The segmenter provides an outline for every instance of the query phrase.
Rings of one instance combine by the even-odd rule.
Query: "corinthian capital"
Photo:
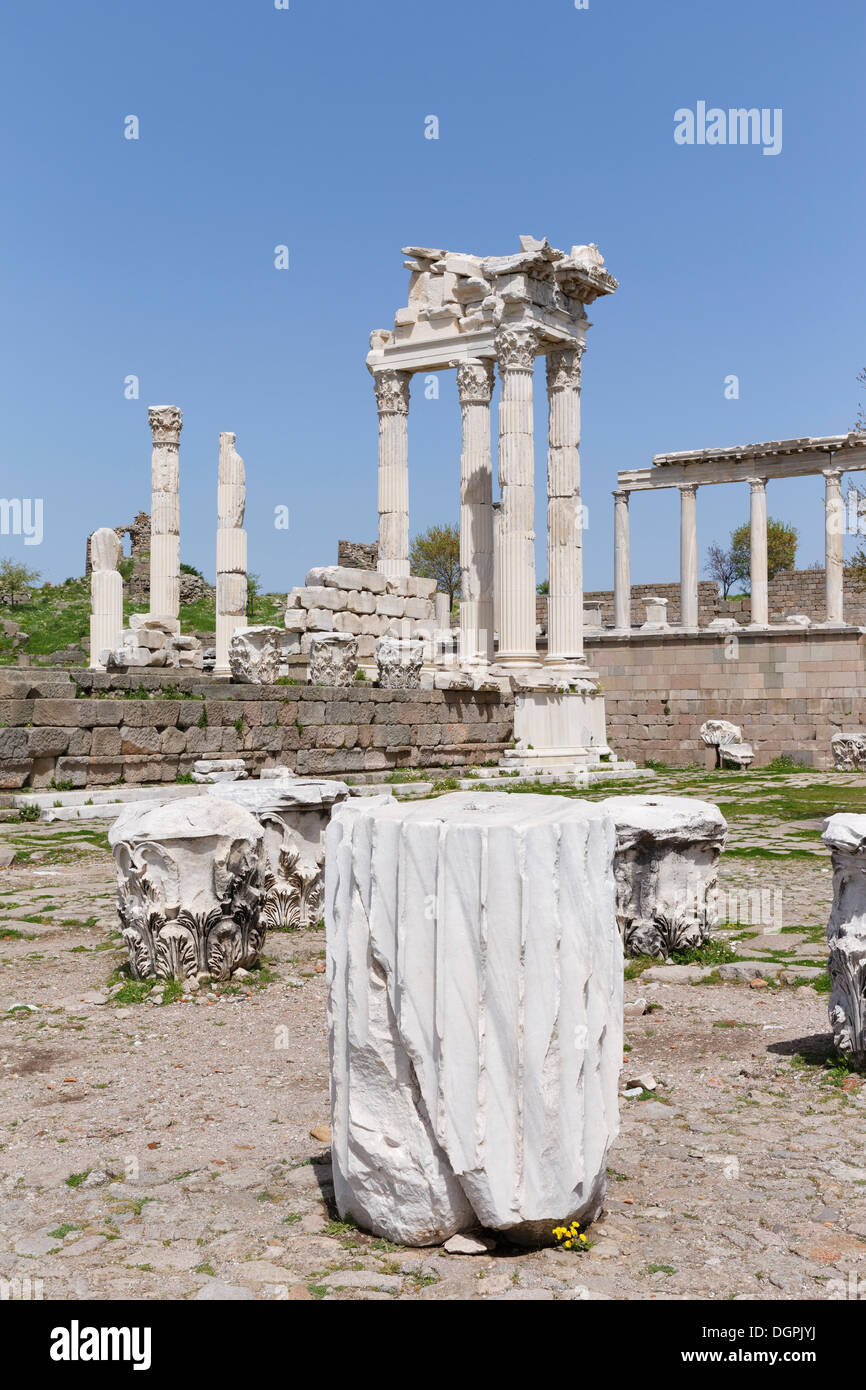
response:
[[[533,329],[524,327],[501,328],[497,333],[495,340],[496,356],[501,369],[506,370],[532,370],[538,350],[538,335]]]
[[[148,411],[148,421],[153,434],[153,443],[178,444],[182,425],[182,411],[176,405],[150,407]]]
[[[474,359],[467,359],[457,364],[457,380],[460,404],[490,404],[494,382],[494,368],[492,360]]]
[[[581,361],[585,348],[581,345],[573,349],[556,350],[547,355],[547,383],[549,392],[568,388],[579,389],[581,384]]]
[[[374,372],[374,383],[378,410],[380,414],[408,414],[411,373],[402,370],[384,369]]]

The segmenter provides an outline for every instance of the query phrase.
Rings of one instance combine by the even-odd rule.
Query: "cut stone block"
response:
[[[662,796],[613,796],[600,803],[615,819],[617,840],[615,870],[617,893],[617,917],[627,955],[668,957],[672,951],[698,947],[707,940],[717,919],[716,900],[718,864],[727,836],[727,824],[718,807],[702,800]]]
[[[261,915],[267,868],[264,856],[264,832],[255,817],[243,807],[208,797],[163,802],[134,802],[123,810],[108,832],[117,872],[117,904],[133,976],[185,979],[205,971],[217,979],[228,979],[237,968],[250,968],[258,963],[266,929]]]
[[[617,1079],[622,1058],[623,951],[615,913],[613,820],[604,809],[562,797],[469,793],[401,805],[386,797],[354,798],[335,807],[326,838],[326,894],[334,1184],[339,1213],[380,1236],[411,1245],[435,1244],[475,1226],[501,1230],[520,1243],[553,1244],[552,1228],[567,1220],[592,1221],[602,1207],[607,1149],[618,1131]]]

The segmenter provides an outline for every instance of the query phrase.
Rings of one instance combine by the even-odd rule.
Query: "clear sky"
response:
[[[0,19],[0,160],[5,198],[0,239],[0,393],[3,409],[1,497],[43,497],[45,537],[40,548],[0,535],[0,554],[27,560],[52,581],[83,572],[86,533],[150,507],[148,404],[177,403],[185,411],[181,453],[182,556],[213,579],[218,432],[234,429],[247,467],[250,564],[271,590],[302,582],[307,567],[335,562],[337,538],[376,539],[376,424],[374,394],[364,361],[371,329],[389,326],[408,289],[400,248],[411,243],[488,254],[509,254],[526,232],[565,248],[594,240],[622,288],[594,306],[583,376],[583,496],[589,510],[584,579],[588,588],[612,585],[612,498],[617,469],[648,465],[654,452],[848,430],[856,417],[864,343],[864,150],[866,9],[861,0],[592,0],[580,11],[571,0],[440,0],[434,5],[388,0],[248,0],[8,0]],[[433,402],[416,386],[409,424],[412,532],[458,516],[459,416],[452,372]],[[756,146],[676,145],[673,113],[698,105],[782,109],[783,150],[772,157]],[[678,499],[669,493],[633,500],[633,581],[675,579],[678,573]],[[803,565],[824,553],[821,480],[771,484],[768,511],[799,526]],[[744,485],[698,492],[700,556],[749,514]],[[540,372],[536,397],[539,577],[544,576],[544,397]],[[274,507],[290,507],[290,530],[274,529]],[[289,246],[290,270],[274,268],[274,246]],[[439,117],[439,140],[424,139],[426,116]],[[739,400],[725,399],[725,377],[739,377]],[[140,139],[123,138],[128,115],[140,120]],[[140,378],[140,399],[125,399],[127,376]]]

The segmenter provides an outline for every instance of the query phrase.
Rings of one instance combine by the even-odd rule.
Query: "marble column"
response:
[[[750,566],[751,626],[766,626],[769,621],[768,598],[768,548],[767,525],[766,479],[753,478],[749,480],[751,493],[750,498]]]
[[[534,361],[538,347],[537,336],[530,328],[503,328],[496,335],[496,353],[501,379],[501,396],[499,408],[499,479],[501,495],[500,524],[499,663],[517,667],[537,664],[536,641],[536,604],[534,509],[534,455],[532,390]]]
[[[843,613],[843,544],[844,512],[841,488],[841,471],[828,470],[824,472],[825,484],[825,566],[826,622],[832,624],[842,624],[844,620]]]
[[[580,493],[580,406],[581,362],[584,346],[551,352],[547,358],[547,384],[549,408],[548,446],[548,647],[546,662],[558,666],[584,664],[583,628],[582,511]]]
[[[457,364],[457,378],[462,417],[462,442],[460,480],[460,558],[461,580],[460,624],[460,663],[490,663],[493,659],[493,529],[490,406],[494,376],[493,361],[470,359]]]
[[[373,373],[379,419],[378,490],[379,533],[377,572],[390,577],[404,577],[409,575],[409,493],[408,470],[408,415],[411,372],[383,368]]]
[[[243,527],[245,512],[245,472],[243,460],[235,450],[236,434],[224,432],[219,438],[218,493],[218,523],[216,547],[216,602],[215,675],[230,675],[229,648],[235,629],[247,626],[247,534]]]
[[[176,406],[149,407],[148,418],[153,438],[149,614],[177,627],[179,614],[180,590],[179,440],[182,427],[182,411]]]
[[[105,669],[99,653],[107,650],[114,651],[119,645],[120,634],[123,628],[123,581],[118,569],[122,553],[122,543],[116,532],[109,528],[100,528],[93,533],[90,540],[91,580],[90,669]]]
[[[687,484],[680,487],[681,503],[681,543],[680,548],[681,570],[681,626],[686,629],[694,629],[698,627],[698,566],[697,555],[696,484]]]
[[[614,625],[617,630],[629,631],[631,627],[630,558],[630,535],[629,492],[617,489],[613,491],[614,503]]]

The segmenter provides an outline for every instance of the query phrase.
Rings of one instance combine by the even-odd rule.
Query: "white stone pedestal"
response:
[[[515,748],[506,750],[499,761],[504,771],[517,771],[530,777],[533,773],[578,771],[598,766],[602,759],[613,756],[606,740],[604,698],[595,683],[593,672],[573,682],[576,688],[570,689],[565,681],[562,687],[516,689],[514,695],[514,726]]]
[[[622,1058],[622,945],[615,918],[613,818],[596,807],[566,798],[498,793],[464,793],[403,805],[385,797],[351,800],[336,807],[326,836],[326,903],[334,1186],[339,1213],[380,1236],[411,1245],[435,1244],[476,1225],[502,1231],[519,1243],[553,1244],[552,1227],[574,1219],[586,1224],[601,1212],[608,1149],[618,1130],[617,1081]]]

